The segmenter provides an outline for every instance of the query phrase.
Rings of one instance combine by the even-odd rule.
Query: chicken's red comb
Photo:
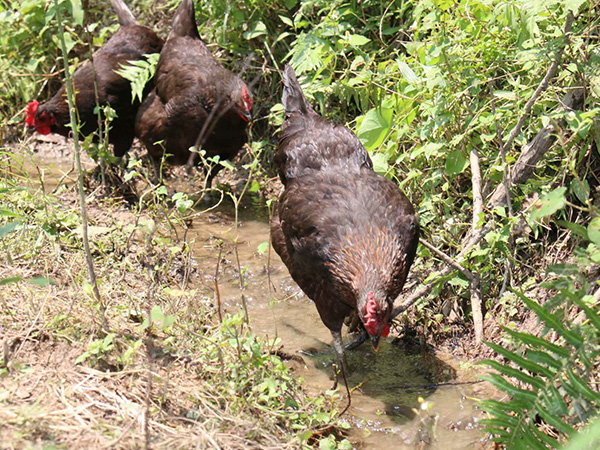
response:
[[[34,101],[29,102],[27,106],[26,113],[26,117],[25,119],[27,126],[31,127],[34,126],[35,122],[35,115],[37,111],[39,104],[40,103],[36,100],[32,100]]]

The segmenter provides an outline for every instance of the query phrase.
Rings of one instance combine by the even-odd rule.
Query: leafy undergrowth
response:
[[[225,316],[220,324],[212,301],[187,283],[194,270],[188,244],[172,238],[148,210],[138,215],[111,200],[100,202],[93,193],[89,195],[90,232],[102,303],[98,305],[89,284],[81,239],[81,221],[72,180],[60,185],[47,195],[6,159],[2,167],[8,175],[0,187],[1,218],[0,295],[0,334],[4,343],[0,371],[0,440],[3,448],[138,448],[148,443],[153,448],[294,448],[317,445],[327,448],[348,448],[351,444],[341,436],[344,424],[336,419],[340,408],[340,395],[335,390],[311,397],[276,353],[278,344],[250,334],[241,315]]]

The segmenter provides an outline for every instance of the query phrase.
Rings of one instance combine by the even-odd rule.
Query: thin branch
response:
[[[216,266],[215,277],[215,292],[217,300],[217,309],[218,313],[219,323],[222,324],[221,298],[220,293],[218,280],[219,274],[219,270],[222,257],[222,243],[219,247],[219,253],[217,262]]]
[[[420,241],[421,244],[437,256],[448,265],[464,274],[466,278],[470,281],[474,280],[473,274],[467,269],[461,265],[451,257],[442,251],[440,250],[424,239],[421,238]]]
[[[474,231],[477,227],[480,213],[483,212],[483,203],[481,183],[481,173],[479,156],[477,148],[473,147],[470,152],[470,161],[472,177],[473,201],[473,217],[472,228]]]
[[[470,158],[472,178],[473,202],[472,225],[472,231],[477,229],[480,215],[483,211],[483,203],[481,183],[481,175],[479,155],[476,147],[472,147],[470,154]],[[483,340],[483,324],[482,301],[482,294],[479,276],[471,274],[470,282],[471,304],[475,335],[475,340],[479,345]]]
[[[502,129],[499,123],[498,118],[496,113],[495,100],[494,92],[491,83],[488,84],[490,90],[491,104],[492,114],[494,117],[497,135],[498,143],[500,150],[501,161],[503,166],[503,179],[502,183],[504,184],[506,192],[506,200],[509,212],[509,216],[512,217],[513,213],[512,204],[510,196],[510,187],[509,174],[507,162],[506,158],[507,146],[504,144],[502,134]]]

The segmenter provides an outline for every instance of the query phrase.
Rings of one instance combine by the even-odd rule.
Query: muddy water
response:
[[[483,433],[475,426],[482,414],[474,406],[474,398],[485,397],[485,385],[471,383],[478,375],[461,368],[465,365],[448,355],[404,348],[391,338],[383,339],[377,354],[368,342],[346,354],[350,371],[349,382],[352,387],[358,386],[352,396],[352,405],[347,416],[353,426],[349,438],[360,443],[360,448],[371,449],[387,448],[402,449],[426,448],[444,450],[460,450],[477,447]],[[277,254],[271,249],[261,256],[257,251],[258,246],[269,239],[269,230],[266,209],[255,202],[249,202],[242,207],[238,227],[238,252],[245,283],[243,294],[246,299],[251,328],[256,334],[280,338],[285,352],[302,356],[304,364],[292,362],[295,373],[305,379],[308,385],[315,393],[331,388],[333,384],[332,362],[336,360],[331,334],[321,321],[314,305],[295,285]],[[224,309],[233,313],[241,311],[241,293],[233,242],[235,232],[231,207],[222,207],[215,213],[206,215],[195,221],[191,235],[195,240],[194,251],[205,287],[213,289],[218,252],[214,250],[216,242],[222,239],[224,250],[219,277],[219,290]],[[422,411],[417,415],[413,409],[420,409],[419,396],[432,405],[430,412]]]
[[[346,416],[352,427],[349,437],[362,449],[415,449],[454,450],[475,449],[483,435],[476,425],[482,414],[476,410],[473,399],[491,396],[489,388],[482,384],[472,384],[478,374],[463,368],[464,364],[450,355],[405,348],[390,338],[381,340],[379,352],[375,353],[368,342],[346,354],[350,370],[349,383],[353,388],[352,404]],[[329,331],[321,322],[315,307],[302,293],[292,280],[277,254],[271,248],[261,256],[256,249],[269,238],[268,215],[263,202],[249,198],[241,206],[237,234],[237,248],[243,274],[244,294],[247,303],[251,329],[257,334],[280,339],[286,353],[301,355],[304,363],[289,361],[296,375],[303,378],[314,395],[333,386],[333,374],[331,365],[336,359]],[[241,292],[233,241],[236,237],[231,204],[224,204],[216,210],[202,215],[194,221],[186,238],[194,240],[194,254],[200,276],[193,282],[214,293],[218,242],[224,242],[218,281],[223,310],[232,313],[241,312]],[[71,167],[62,160],[56,164],[42,164],[47,193]],[[420,408],[419,396],[433,406],[429,412],[414,413]],[[31,170],[32,176],[37,178],[37,171]],[[182,183],[172,182],[173,187]]]

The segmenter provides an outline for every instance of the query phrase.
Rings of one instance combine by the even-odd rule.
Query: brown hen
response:
[[[292,68],[288,64],[284,72],[283,104],[285,111],[285,119],[280,132],[275,160],[285,189],[279,200],[278,213],[271,223],[271,234],[273,246],[302,290],[314,301],[323,322],[331,332],[338,357],[343,368],[343,349],[341,331],[345,318],[356,311],[377,350],[380,337],[387,337],[393,302],[402,289],[415,255],[418,242],[419,227],[412,205],[397,185],[375,172],[367,152],[356,136],[346,127],[330,123],[315,112],[307,102]]]
[[[112,144],[115,156],[120,157],[127,153],[131,146],[134,136],[134,122],[140,104],[137,100],[132,102],[131,86],[129,81],[116,73],[121,64],[125,64],[129,61],[141,59],[144,54],[157,53],[161,51],[163,43],[156,33],[138,22],[122,0],[110,0],[117,14],[120,25],[119,29],[93,57],[93,67],[90,61],[75,71],[73,78],[76,97],[76,106],[81,126],[80,130],[82,138],[98,130],[98,116],[94,111],[97,105],[102,106],[109,105],[115,110],[117,117],[112,120],[107,140]],[[66,88],[64,84],[49,101],[41,105],[35,100],[28,104],[26,122],[29,127],[41,134],[57,133],[67,137],[71,133],[70,118],[66,96]],[[98,103],[96,99],[95,88],[97,87]]]
[[[143,103],[136,120],[136,131],[154,161],[159,162],[165,153],[170,163],[179,165],[186,164],[191,168],[197,161],[197,154],[190,151],[191,147],[205,150],[207,157],[219,156],[221,160],[232,159],[247,141],[246,127],[251,117],[252,97],[246,84],[235,74],[223,67],[211,53],[200,37],[197,28],[192,0],[183,0],[174,14],[173,26],[160,56],[155,76],[155,88]],[[208,186],[220,167],[218,163],[210,172],[207,182]]]

